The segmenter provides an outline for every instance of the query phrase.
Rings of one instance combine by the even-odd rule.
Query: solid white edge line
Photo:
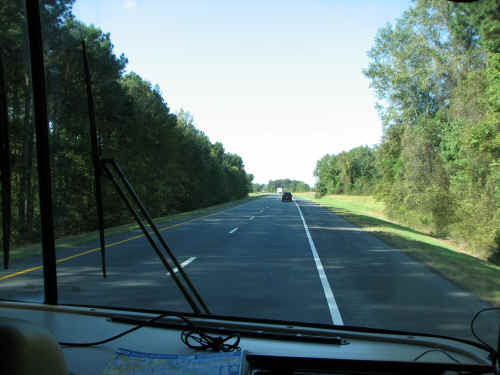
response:
[[[183,268],[190,264],[192,262],[198,258],[196,257],[190,257],[179,265]],[[173,270],[174,273],[177,273],[179,271],[177,267],[176,266]],[[167,272],[166,275],[169,276],[170,276],[170,272]]]
[[[319,275],[329,309],[333,324],[338,325],[344,325],[343,321],[331,287],[329,283],[319,256],[314,243],[310,234],[308,227],[304,218],[301,210],[297,202],[293,202],[295,203],[303,223],[306,234]]]
[[[237,227],[228,232],[230,234],[231,234],[238,230],[240,228]]]

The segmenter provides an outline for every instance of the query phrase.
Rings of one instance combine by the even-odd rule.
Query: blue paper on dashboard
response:
[[[207,353],[186,355],[146,353],[120,348],[119,348],[114,359],[107,366],[102,375],[127,375],[131,374],[138,375],[171,375],[175,374],[206,375],[218,374],[223,375],[239,375],[243,374],[244,354],[242,351],[223,353]]]

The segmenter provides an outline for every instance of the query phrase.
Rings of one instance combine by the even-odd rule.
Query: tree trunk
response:
[[[26,74],[26,82],[24,96],[24,122],[23,143],[21,155],[22,155],[22,167],[20,172],[21,176],[20,181],[20,187],[18,211],[20,226],[21,238],[26,238],[30,236],[32,230],[33,214],[32,176],[33,158],[33,144],[34,138],[33,127],[31,121],[31,100],[30,79]]]

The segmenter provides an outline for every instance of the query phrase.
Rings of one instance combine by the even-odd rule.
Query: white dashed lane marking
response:
[[[190,264],[191,263],[198,258],[195,257],[191,257],[179,265],[183,268]],[[177,273],[179,270],[176,266],[173,270],[174,273]],[[167,272],[166,275],[169,276],[170,276],[170,272]]]

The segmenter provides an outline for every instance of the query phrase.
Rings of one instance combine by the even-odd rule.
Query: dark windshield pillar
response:
[[[38,169],[41,225],[41,235],[43,256],[44,288],[45,304],[57,304],[57,290],[56,261],[52,204],[52,195],[49,153],[49,126],[47,112],[47,102],[45,90],[45,76],[43,58],[43,48],[41,32],[40,13],[38,0],[26,0],[26,10],[29,40],[29,47],[32,81],[36,135],[36,141]]]

